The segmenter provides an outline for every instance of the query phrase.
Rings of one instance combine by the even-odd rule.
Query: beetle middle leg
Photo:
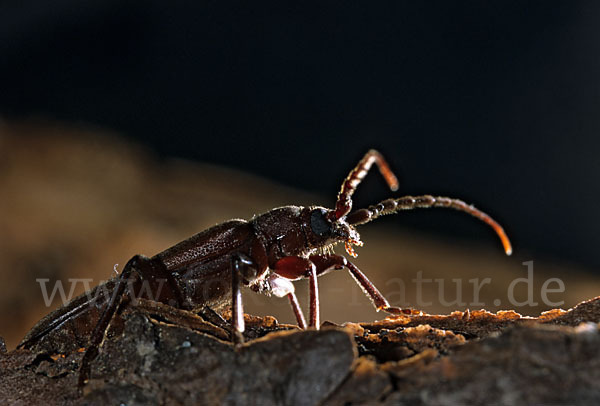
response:
[[[232,286],[232,304],[231,331],[233,343],[237,346],[241,345],[244,341],[243,334],[245,327],[243,306],[241,289],[242,283],[241,281],[242,275],[248,268],[254,265],[254,262],[248,256],[241,254],[235,254],[231,256]]]
[[[206,306],[196,311],[197,315],[204,320],[226,331],[231,332],[231,324],[226,320],[218,313],[209,306]]]
[[[215,312],[207,307],[200,312],[196,312],[188,310],[173,307],[157,301],[140,298],[136,301],[135,310],[146,315],[151,319],[179,326],[183,326],[192,330],[210,335],[225,341],[230,340],[230,325]],[[223,322],[219,324],[215,323],[215,318],[208,319],[206,316],[210,311]]]
[[[234,346],[239,347],[244,341],[243,333],[245,329],[243,305],[241,291],[242,285],[256,277],[256,264],[249,256],[239,253],[231,255],[232,285],[232,302],[231,335]],[[273,274],[264,281],[264,285],[257,284],[250,287],[257,292],[265,290],[279,297],[288,297],[300,328],[305,329],[306,323],[300,306],[294,292],[294,288],[290,281],[275,274]]]

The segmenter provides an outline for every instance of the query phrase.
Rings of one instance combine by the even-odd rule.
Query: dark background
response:
[[[600,258],[597,241],[600,166],[598,162],[600,123],[600,3],[595,1],[391,2],[387,3],[323,2],[300,5],[212,2],[60,0],[7,2],[0,6],[0,116],[7,120],[42,117],[112,130],[142,142],[162,157],[180,157],[231,166],[330,197],[332,202],[344,176],[368,148],[380,148],[400,176],[402,194],[432,193],[459,197],[489,212],[506,226],[521,257],[541,255],[599,268]],[[462,215],[441,210],[400,215],[386,222],[468,239],[487,238],[497,244],[492,233]],[[390,195],[382,181],[372,174],[357,193],[355,208]]]

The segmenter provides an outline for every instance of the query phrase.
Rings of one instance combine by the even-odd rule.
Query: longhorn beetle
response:
[[[502,227],[488,215],[457,199],[427,195],[391,198],[369,207],[352,211],[352,195],[374,163],[393,192],[399,187],[397,179],[380,153],[370,149],[343,182],[334,208],[289,206],[276,208],[247,221],[239,219],[227,221],[201,232],[150,258],[138,254],[129,260],[119,276],[101,285],[108,293],[92,299],[84,294],[42,319],[26,336],[18,347],[30,347],[47,334],[62,327],[66,322],[90,313],[92,308],[99,313],[80,367],[79,384],[83,385],[89,378],[91,363],[95,358],[114,314],[129,296],[148,299],[178,308],[206,314],[206,310],[218,310],[232,304],[231,339],[237,347],[243,342],[244,322],[241,288],[246,286],[257,292],[288,298],[300,328],[319,327],[319,303],[317,277],[331,271],[346,268],[372,301],[376,309],[392,314],[412,314],[412,310],[392,307],[381,293],[355,265],[344,257],[333,253],[332,247],[338,243],[344,243],[347,254],[357,257],[352,245],[363,246],[355,226],[365,224],[381,216],[415,208],[445,207],[468,213],[491,226],[500,238],[507,256],[511,254],[511,245]],[[297,299],[291,281],[308,277],[310,294],[309,319],[307,324]]]

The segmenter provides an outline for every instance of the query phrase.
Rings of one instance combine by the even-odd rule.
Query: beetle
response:
[[[381,154],[375,150],[369,150],[350,172],[342,184],[334,208],[289,206],[279,207],[254,217],[248,221],[239,219],[230,220],[203,231],[150,258],[142,255],[136,255],[128,261],[120,275],[97,287],[94,295],[84,294],[45,317],[31,330],[19,345],[20,348],[29,348],[51,332],[62,329],[68,324],[76,324],[79,332],[93,326],[80,367],[79,384],[83,386],[89,377],[91,365],[98,352],[115,312],[131,298],[152,300],[180,309],[198,312],[206,318],[214,318],[215,312],[231,305],[230,339],[238,349],[243,342],[244,318],[241,289],[246,286],[256,292],[288,298],[299,327],[303,329],[310,327],[319,328],[319,300],[317,277],[331,271],[346,268],[371,300],[376,309],[392,314],[412,314],[413,310],[390,306],[386,299],[361,271],[344,256],[333,253],[333,246],[341,242],[350,256],[357,257],[353,246],[363,246],[356,227],[386,215],[417,208],[444,207],[466,212],[489,224],[500,238],[507,255],[511,255],[511,244],[502,227],[488,215],[458,199],[428,195],[391,198],[366,208],[352,211],[352,195],[372,166],[376,165],[392,191],[398,190],[398,181]],[[309,278],[309,317],[307,322],[294,292],[293,280]],[[86,323],[73,323],[78,319],[88,317],[93,313],[97,316]]]

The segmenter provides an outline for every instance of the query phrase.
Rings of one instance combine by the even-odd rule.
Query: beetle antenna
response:
[[[429,195],[421,196],[406,196],[394,199],[388,199],[364,209],[360,209],[351,213],[346,217],[346,221],[352,225],[359,225],[367,223],[381,216],[396,213],[402,210],[409,210],[417,208],[425,208],[438,207],[449,208],[468,213],[492,227],[500,239],[507,255],[511,255],[512,251],[512,247],[509,239],[501,226],[487,214],[460,200],[446,197],[436,197]]]
[[[377,150],[370,149],[346,178],[342,184],[340,192],[338,194],[335,210],[335,219],[338,219],[349,213],[352,207],[352,200],[351,198],[357,187],[369,171],[373,163],[376,163],[380,172],[393,192],[398,189],[398,180],[383,157]]]

